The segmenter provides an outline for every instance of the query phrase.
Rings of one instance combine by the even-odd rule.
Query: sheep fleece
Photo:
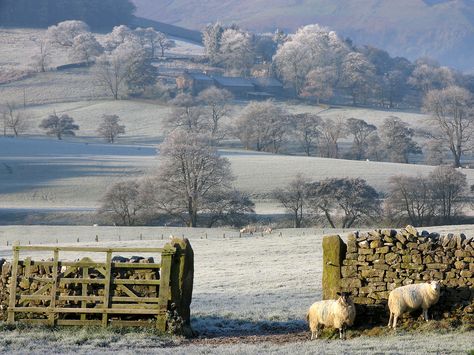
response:
[[[325,300],[323,301],[315,302],[310,308],[307,315],[308,322],[312,331],[317,328],[318,324],[338,329],[342,329],[343,325],[352,326],[355,319],[355,307],[353,304],[347,305],[342,304],[339,300]]]
[[[388,305],[391,312],[398,316],[406,312],[420,308],[425,309],[429,308],[438,301],[440,294],[432,289],[431,285],[426,283],[419,284],[415,284],[403,286],[395,289],[389,294]]]

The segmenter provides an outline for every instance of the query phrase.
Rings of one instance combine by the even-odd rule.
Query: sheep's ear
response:
[[[341,296],[342,295],[341,292],[336,292],[336,293],[337,296]]]

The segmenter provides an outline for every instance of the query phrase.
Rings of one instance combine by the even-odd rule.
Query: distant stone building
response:
[[[196,95],[200,92],[215,85],[214,79],[204,73],[200,72],[184,72],[183,74],[178,76],[176,79],[177,88],[180,90],[188,90],[193,94],[191,95]]]
[[[276,97],[286,97],[288,94],[282,83],[278,79],[267,77],[255,77],[251,78],[222,76],[217,74],[213,75],[202,72],[196,72],[186,71],[176,77],[176,84],[178,89],[184,91],[188,91],[195,95],[204,90],[213,86],[227,90],[233,94],[236,98],[247,99],[266,99]]]
[[[242,98],[248,98],[248,94],[255,91],[255,86],[251,80],[241,77],[232,77],[216,76],[214,78],[217,88],[225,89],[232,93],[235,97]]]

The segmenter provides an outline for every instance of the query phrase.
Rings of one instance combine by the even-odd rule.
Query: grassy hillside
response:
[[[262,31],[272,31],[278,28],[293,30],[302,25],[316,23],[326,25],[353,39],[359,44],[371,44],[387,50],[394,55],[405,56],[411,59],[426,55],[436,58],[445,64],[455,66],[462,69],[474,69],[471,58],[474,53],[474,3],[470,0],[440,1],[406,0],[391,1],[369,0],[350,1],[346,0],[277,0],[242,1],[230,0],[225,2],[214,0],[199,3],[194,0],[157,1],[149,0],[133,0],[137,7],[137,15],[194,29],[200,29],[210,22],[219,20],[225,23],[237,23],[250,29]]]

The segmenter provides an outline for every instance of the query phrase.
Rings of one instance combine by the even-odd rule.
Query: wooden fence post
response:
[[[53,253],[54,253],[53,262],[52,277],[53,281],[51,291],[51,298],[50,305],[48,313],[49,325],[54,326],[56,322],[56,315],[54,311],[56,306],[58,279],[59,255],[59,250],[56,248]]]
[[[16,303],[16,298],[17,278],[18,268],[19,254],[19,250],[15,245],[13,248],[12,275],[11,276],[10,294],[8,316],[8,323],[11,324],[15,323],[15,314],[14,310]]]
[[[331,236],[325,236],[322,243],[323,247],[323,274],[322,279],[323,299],[335,299],[337,295],[335,294],[340,291],[341,268],[346,252],[346,245],[338,234]]]
[[[106,263],[105,276],[104,299],[104,306],[103,306],[106,311],[106,312],[102,314],[102,326],[105,327],[108,325],[108,314],[106,313],[109,308],[110,304],[110,291],[112,280],[111,272],[112,266],[112,252],[113,251],[109,250],[106,255]]]
[[[170,285],[171,269],[172,259],[175,252],[174,248],[172,248],[170,244],[166,244],[162,252],[161,257],[160,284],[159,287],[159,296],[160,300],[159,305],[159,314],[157,315],[156,328],[161,331],[166,331],[167,319],[168,302],[171,298],[171,290]]]

